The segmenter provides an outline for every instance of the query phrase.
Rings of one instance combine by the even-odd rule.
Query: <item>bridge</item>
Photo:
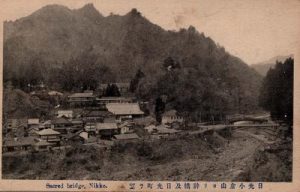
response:
[[[191,135],[200,134],[209,131],[217,131],[225,129],[229,129],[230,130],[235,129],[252,128],[266,128],[267,130],[274,131],[279,127],[279,124],[271,123],[264,123],[260,124],[242,124],[238,125],[230,124],[209,125],[204,125],[198,126],[199,130],[193,131],[191,131],[187,132]]]

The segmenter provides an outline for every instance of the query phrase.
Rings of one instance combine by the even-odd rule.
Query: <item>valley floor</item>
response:
[[[291,181],[292,175],[292,147],[291,142],[283,142],[282,139],[273,139],[273,143],[265,136],[259,133],[249,130],[241,131],[233,130],[231,137],[223,137],[215,131],[213,134],[203,134],[195,136],[181,136],[177,138],[154,141],[141,141],[137,143],[130,143],[117,145],[110,151],[103,151],[90,146],[80,146],[58,152],[48,152],[27,154],[7,155],[3,155],[3,178],[10,179],[86,179],[109,180],[166,180],[211,181]]]

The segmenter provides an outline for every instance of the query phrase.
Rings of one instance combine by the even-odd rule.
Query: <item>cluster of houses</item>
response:
[[[55,149],[60,149],[64,147],[73,146],[77,144],[84,145],[93,145],[107,149],[118,142],[133,142],[145,138],[156,139],[176,134],[180,131],[180,127],[175,129],[173,125],[183,124],[183,118],[177,115],[175,110],[165,112],[162,117],[162,124],[158,125],[152,116],[145,116],[144,112],[141,110],[139,102],[133,97],[98,97],[91,91],[87,91],[82,93],[74,93],[67,96],[69,108],[62,108],[58,107],[54,109],[53,117],[47,120],[37,118],[15,119],[6,119],[4,125],[3,152],[22,151],[34,150],[37,151]],[[51,95],[62,96],[62,93],[51,91]]]

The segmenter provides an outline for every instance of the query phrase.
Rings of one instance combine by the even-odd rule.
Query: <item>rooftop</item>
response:
[[[114,135],[114,137],[118,140],[124,140],[135,139],[139,139],[139,136],[135,133],[132,133],[128,134],[124,134]]]
[[[130,101],[135,98],[131,97],[102,97],[100,98],[96,99],[101,101],[102,100],[121,100]]]
[[[96,97],[92,94],[94,93],[88,92],[84,92],[86,93],[75,93],[67,97],[71,98],[86,97]]]
[[[89,117],[100,117],[98,116],[102,117],[105,117],[113,115],[111,112],[107,111],[91,111],[89,112],[84,116]]]
[[[116,122],[116,118],[114,117],[106,117],[108,118],[104,118],[103,122],[106,123],[115,123]]]
[[[21,138],[6,140],[4,142],[4,146],[14,147],[17,146],[32,145],[35,143],[34,137],[21,137]]]
[[[58,110],[57,113],[73,113],[73,111],[71,110]]]
[[[116,115],[140,115],[144,114],[144,112],[140,110],[139,104],[137,103],[107,103],[106,106],[108,110],[109,111]]]
[[[30,118],[32,119],[28,119],[28,124],[39,124],[39,119],[37,118]]]
[[[118,129],[118,128],[116,123],[96,123],[96,129],[99,130],[116,129]]]
[[[80,119],[74,119],[70,122],[72,122],[72,124],[82,124],[84,122]]]
[[[49,90],[48,95],[53,96],[57,95],[62,96],[63,94],[63,93],[56,91],[50,91]]]
[[[53,124],[71,124],[71,123],[68,119],[61,117],[59,118],[57,118],[53,120],[52,121]]]
[[[52,129],[45,129],[40,131],[36,134],[41,135],[60,135],[60,133]]]
[[[41,140],[36,143],[34,144],[37,146],[45,146],[56,145],[54,143],[50,143],[44,140]]]

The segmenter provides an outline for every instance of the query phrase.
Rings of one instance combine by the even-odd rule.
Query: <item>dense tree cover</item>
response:
[[[218,62],[211,59],[206,62],[201,63],[201,58],[187,58],[184,60],[179,61],[173,58],[169,57],[162,61],[163,72],[158,74],[145,74],[145,77],[141,81],[136,92],[137,96],[146,100],[158,98],[155,102],[157,107],[161,103],[159,99],[162,95],[166,96],[165,109],[175,109],[184,116],[194,121],[210,121],[212,122],[225,120],[226,116],[227,115],[235,113],[244,113],[255,112],[256,108],[255,105],[257,101],[249,99],[249,90],[242,83],[238,76],[231,72],[226,62],[229,57],[225,57]],[[159,123],[160,110],[155,109],[155,113]],[[172,64],[176,63],[176,67],[170,67]],[[215,65],[211,63],[216,62]]]
[[[121,96],[120,91],[119,93],[119,89],[116,84],[108,84],[106,90],[105,89],[105,93],[104,95],[108,97],[117,97]]]
[[[293,122],[293,91],[294,63],[294,59],[289,58],[283,62],[277,62],[274,68],[271,68],[267,73],[266,77],[264,78],[260,93],[259,102],[262,107],[270,112],[273,119],[282,120],[291,123]]]
[[[85,90],[89,89],[94,90],[96,89],[100,82],[108,82],[113,80],[113,75],[108,67],[98,60],[97,56],[92,53],[93,49],[84,52],[78,57],[74,59],[72,58],[66,63],[63,66],[59,73],[58,71],[59,76],[58,77],[61,81],[64,90],[70,90],[74,89],[81,90]]]
[[[27,86],[35,86],[41,83],[43,83],[52,88],[67,91],[81,91],[89,89],[93,90],[97,89],[98,85],[104,82],[110,82],[114,81],[115,77],[110,68],[105,65],[101,59],[93,53],[93,47],[81,53],[77,58],[72,58],[66,62],[62,62],[59,67],[53,67],[55,64],[50,67],[45,65],[41,57],[34,57],[28,61],[28,63],[19,66],[18,70],[11,72],[8,67],[4,67],[4,71],[8,73],[5,76],[5,80],[6,82],[10,81],[14,87],[19,88],[26,91],[30,91]]]
[[[129,88],[131,92],[135,92],[136,89],[140,81],[145,75],[141,70],[142,69],[139,69],[136,74],[134,78],[130,81],[130,88]]]

